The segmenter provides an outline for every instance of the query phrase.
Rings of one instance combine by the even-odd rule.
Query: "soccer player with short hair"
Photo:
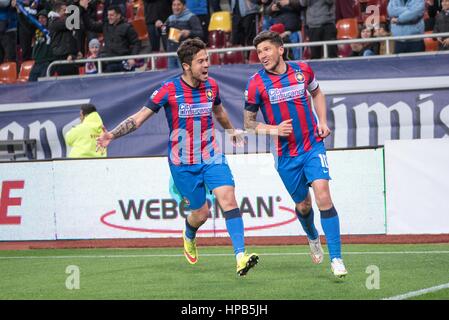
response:
[[[198,253],[195,239],[198,228],[208,220],[209,210],[206,199],[206,187],[212,191],[224,212],[226,226],[232,242],[237,262],[237,274],[244,276],[253,267],[257,264],[259,257],[255,254],[249,254],[245,252],[244,238],[244,226],[240,211],[236,202],[233,177],[225,157],[218,148],[214,131],[213,115],[224,129],[230,131],[233,142],[239,144],[244,140],[231,123],[221,101],[217,82],[208,76],[208,57],[205,43],[198,39],[188,39],[182,43],[177,52],[183,71],[182,75],[175,77],[164,82],[161,87],[154,91],[144,107],[139,111],[121,123],[110,132],[105,130],[98,140],[99,146],[105,147],[113,140],[136,130],[148,119],[163,107],[170,131],[169,150],[168,160],[171,173],[177,188],[185,200],[189,203],[189,207],[192,211],[185,221],[185,229],[183,233],[184,247],[184,254],[189,264],[196,264],[198,260]]]
[[[330,180],[329,171],[323,139],[330,134],[326,117],[326,101],[313,72],[309,65],[303,62],[285,62],[283,58],[284,49],[282,40],[278,34],[274,32],[266,31],[259,34],[253,42],[263,68],[249,79],[245,93],[245,110],[244,121],[246,130],[274,136],[275,146],[274,154],[277,170],[287,190],[296,204],[296,212],[298,219],[307,235],[311,251],[312,261],[317,264],[323,262],[323,253],[319,236],[314,224],[314,216],[309,189],[311,185],[321,216],[321,224],[324,231],[331,260],[331,270],[335,276],[342,277],[346,275],[347,271],[341,258],[341,246],[339,220],[337,213],[331,199],[328,180]],[[256,115],[261,109],[266,125],[256,121]],[[311,102],[307,92],[311,95],[318,118],[313,114]]]

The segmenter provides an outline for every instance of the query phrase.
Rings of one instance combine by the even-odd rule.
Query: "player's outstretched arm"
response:
[[[282,122],[278,126],[269,125],[261,123],[256,121],[257,113],[258,112],[254,112],[246,110],[244,112],[244,125],[245,129],[249,132],[277,136],[286,137],[292,133],[293,131],[292,123],[292,119],[288,119]]]
[[[319,86],[317,89],[311,92],[312,97],[315,110],[318,117],[319,123],[317,127],[318,131],[318,135],[322,138],[326,137],[330,134],[330,130],[327,125],[327,117],[326,102],[324,93],[321,90]]]
[[[130,133],[136,130],[148,119],[155,113],[148,108],[142,106],[142,109],[122,122],[111,131],[107,131],[105,127],[103,127],[103,132],[97,140],[97,145],[100,147],[107,147],[110,143],[113,140]]]

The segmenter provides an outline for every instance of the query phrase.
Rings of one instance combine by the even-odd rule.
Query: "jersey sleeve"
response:
[[[161,87],[155,90],[147,101],[145,105],[145,107],[146,107],[157,113],[161,108],[165,107],[168,103],[168,86],[164,84]]]
[[[215,84],[215,90],[216,92],[214,101],[213,105],[216,106],[221,104],[222,103],[220,95],[219,88],[217,84]]]
[[[307,90],[311,93],[317,89],[318,89],[319,85],[318,81],[316,79],[314,72],[311,67],[307,64],[307,71],[310,75],[308,83]]]
[[[247,86],[245,92],[245,110],[253,112],[258,112],[259,109],[261,104],[261,99],[259,91],[255,82],[254,78],[252,78],[248,81]]]

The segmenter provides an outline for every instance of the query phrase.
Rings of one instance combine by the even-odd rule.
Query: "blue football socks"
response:
[[[312,207],[307,215],[303,215],[298,211],[300,210],[296,209],[296,215],[308,237],[310,240],[314,240],[318,238],[318,233],[315,227],[314,222],[314,213]]]
[[[196,233],[198,229],[198,228],[193,227],[188,223],[188,219],[186,217],[185,224],[186,225],[185,232],[185,237],[191,240],[192,240],[196,237]]]
[[[231,239],[234,250],[235,255],[245,251],[244,238],[244,229],[243,220],[239,208],[234,209],[230,210],[223,213],[225,220],[227,230]]]
[[[321,224],[325,235],[331,262],[333,258],[341,258],[341,246],[340,231],[339,218],[335,206],[327,210],[320,210],[321,216]]]

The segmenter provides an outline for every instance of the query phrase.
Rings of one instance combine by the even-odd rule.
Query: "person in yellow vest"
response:
[[[107,155],[106,148],[97,148],[96,144],[96,140],[102,132],[103,122],[94,105],[92,104],[85,104],[81,106],[80,115],[81,123],[68,131],[65,137],[66,144],[72,148],[68,156],[70,158],[106,157]]]

